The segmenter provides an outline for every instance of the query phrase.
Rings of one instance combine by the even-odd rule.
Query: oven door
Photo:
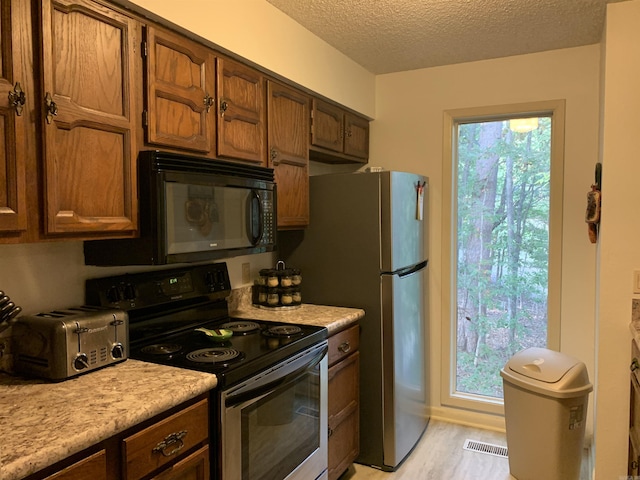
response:
[[[220,405],[221,423],[221,457],[222,478],[249,480],[294,480],[327,479],[327,342],[325,341],[297,354],[242,383],[222,392]]]

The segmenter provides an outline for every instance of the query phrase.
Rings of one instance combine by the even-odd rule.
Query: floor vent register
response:
[[[504,458],[508,458],[508,451],[507,447],[491,444],[484,442],[474,440],[466,439],[463,448],[465,450],[477,452],[500,457]]]

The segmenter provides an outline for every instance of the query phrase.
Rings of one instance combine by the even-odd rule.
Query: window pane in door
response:
[[[508,117],[495,121],[459,124],[457,129],[456,184],[456,289],[456,392],[496,398],[503,398],[500,369],[516,351],[532,346],[547,347],[547,322],[551,148],[551,117],[534,117],[530,126],[516,126]]]

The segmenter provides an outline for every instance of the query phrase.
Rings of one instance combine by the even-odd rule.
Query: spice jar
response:
[[[302,279],[300,269],[296,269],[294,268],[292,269],[291,270],[291,274],[292,286],[298,286],[302,283]]]
[[[292,305],[299,305],[302,303],[301,296],[301,292],[299,288],[293,288],[292,295]]]
[[[273,269],[262,269],[260,271],[261,283],[269,287],[277,287],[279,283],[278,275],[277,270]]]
[[[279,283],[281,287],[287,288],[292,286],[292,276],[291,271],[292,270],[288,269],[287,270],[283,270],[278,272]]]
[[[282,288],[280,294],[280,301],[283,306],[288,306],[292,305],[293,301],[293,292],[291,288]]]
[[[269,288],[268,287],[267,292],[266,304],[271,307],[274,307],[279,305],[280,299],[279,293],[277,288]]]

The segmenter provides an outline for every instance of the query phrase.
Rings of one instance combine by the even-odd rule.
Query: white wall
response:
[[[601,240],[599,245],[596,336],[597,374],[597,393],[595,431],[595,480],[626,478],[629,392],[630,336],[628,326],[631,319],[632,284],[633,270],[640,270],[640,235],[638,183],[640,178],[640,160],[638,156],[638,141],[640,129],[640,47],[640,0],[607,5],[607,14],[604,71],[603,143],[602,147],[603,181]]]
[[[558,99],[566,99],[566,118],[563,246],[562,255],[562,308],[561,351],[577,357],[586,363],[591,378],[595,377],[594,342],[595,315],[594,308],[596,247],[589,243],[585,221],[586,195],[593,180],[594,166],[598,159],[600,50],[598,45],[377,76],[376,85],[376,120],[372,123],[370,164],[397,169],[414,171],[430,176],[430,228],[430,349],[429,353],[430,399],[433,415],[474,423],[487,424],[495,419],[442,407],[440,401],[440,374],[446,370],[441,361],[442,315],[441,280],[443,265],[441,258],[442,203],[443,114],[444,110]]]

